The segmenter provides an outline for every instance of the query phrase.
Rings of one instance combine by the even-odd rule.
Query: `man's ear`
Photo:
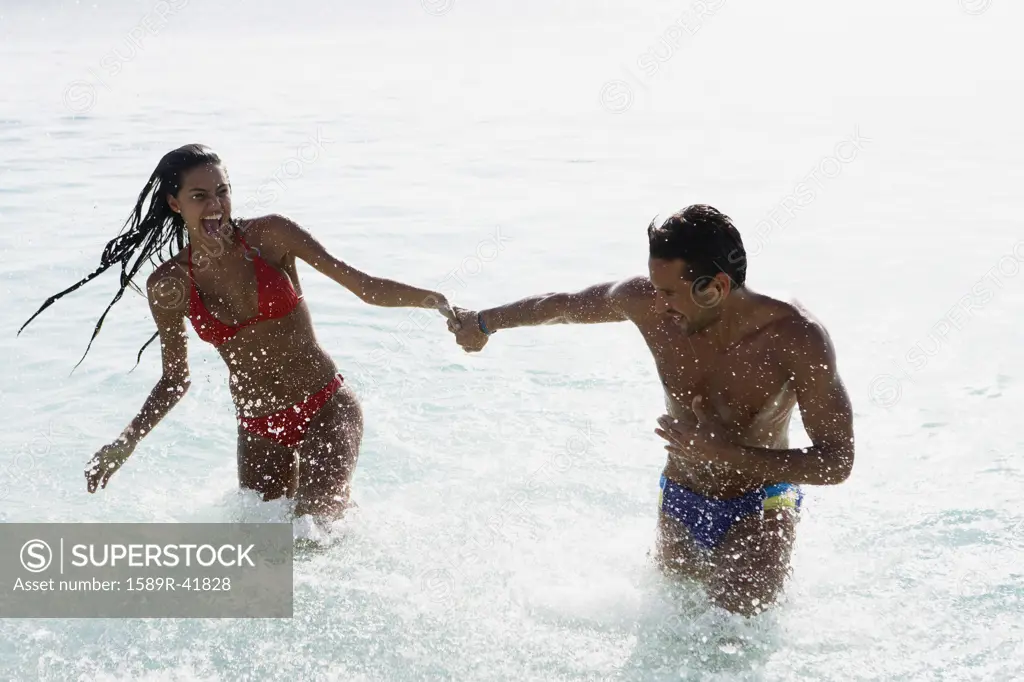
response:
[[[716,274],[715,279],[720,287],[721,294],[720,298],[723,298],[731,292],[731,287],[732,279],[726,274],[721,272]]]

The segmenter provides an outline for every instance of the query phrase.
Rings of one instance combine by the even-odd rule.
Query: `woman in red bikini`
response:
[[[250,220],[233,220],[230,183],[218,155],[202,145],[187,145],[165,155],[143,190],[122,234],[107,244],[98,269],[72,287],[48,299],[25,325],[55,301],[118,263],[121,267],[121,287],[96,325],[89,347],[99,331],[105,317],[145,262],[167,247],[168,255],[147,280],[148,301],[158,330],[140,352],[159,335],[162,352],[162,375],[134,420],[114,442],[98,450],[85,471],[89,493],[103,486],[189,388],[186,317],[200,338],[216,347],[230,371],[230,389],[238,419],[237,467],[240,486],[262,493],[264,501],[285,496],[293,498],[295,517],[338,518],[348,504],[352,476],[364,430],[359,402],[315,337],[308,307],[303,300],[295,262],[301,259],[369,304],[381,306],[435,308],[451,320],[455,317],[443,294],[368,275],[334,258],[302,227],[277,214]],[[151,193],[148,212],[142,217],[144,199]]]

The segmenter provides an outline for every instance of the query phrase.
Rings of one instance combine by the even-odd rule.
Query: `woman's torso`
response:
[[[201,248],[186,249],[174,257],[186,288],[182,308],[193,329],[218,342],[216,349],[229,369],[229,388],[237,410],[244,416],[262,416],[290,407],[319,390],[338,372],[336,366],[317,341],[308,308],[303,298],[294,258],[277,245],[270,230],[249,228],[252,223],[240,222],[240,234],[236,231],[233,243],[210,255]],[[298,300],[286,315],[266,316],[269,298],[270,309],[291,297],[290,286]],[[189,269],[190,249],[192,253],[192,265]]]

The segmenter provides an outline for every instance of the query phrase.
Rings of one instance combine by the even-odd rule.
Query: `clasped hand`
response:
[[[447,320],[447,328],[455,336],[456,343],[462,347],[466,352],[479,352],[486,344],[489,336],[481,330],[478,320],[478,312],[450,305],[444,297],[439,297],[436,303],[436,308]]]
[[[457,344],[467,352],[477,352],[483,349],[489,338],[482,330],[479,325],[477,311],[454,307],[454,319],[448,318],[448,330],[453,333]]]

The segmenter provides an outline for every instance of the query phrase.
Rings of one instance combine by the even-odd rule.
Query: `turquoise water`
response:
[[[67,297],[16,338],[13,333],[44,299],[91,271],[163,152],[187,142],[205,141],[226,158],[239,214],[286,212],[313,232],[338,256],[367,272],[445,291],[458,306],[488,306],[541,292],[567,290],[646,271],[646,223],[690,203],[711,202],[735,218],[751,253],[750,286],[804,303],[829,326],[856,410],[857,464],[845,485],[809,489],[785,604],[748,623],[709,608],[695,589],[667,585],[649,563],[663,450],[653,430],[663,405],[654,369],[638,332],[625,325],[523,329],[499,333],[481,355],[464,355],[436,318],[367,306],[306,266],[300,270],[319,337],[363,400],[367,427],[353,495],[360,506],[343,524],[337,546],[296,560],[295,617],[287,620],[3,620],[0,624],[0,680],[311,680],[1014,679],[1024,675],[1020,432],[1024,244],[1021,240],[1019,49],[1010,28],[1022,12],[1008,2],[866,3],[842,11],[802,1],[770,10],[751,1],[707,2],[704,17],[692,5],[650,4],[390,2],[368,10],[301,0],[284,12],[258,2],[217,5],[196,1],[170,3],[154,33],[151,4],[129,1],[86,7],[55,2],[2,10],[0,86],[13,97],[0,108],[1,311],[0,521],[176,522],[284,519],[284,505],[256,502],[235,490],[233,416],[223,368],[212,348],[190,337],[193,388],[99,495],[85,493],[83,464],[130,421],[160,373],[156,347],[131,374],[135,353],[154,329],[143,298],[130,293],[117,305],[85,362],[70,374],[116,285],[112,274]],[[799,183],[812,183],[814,201],[787,215]],[[807,442],[797,422],[792,441]]]

